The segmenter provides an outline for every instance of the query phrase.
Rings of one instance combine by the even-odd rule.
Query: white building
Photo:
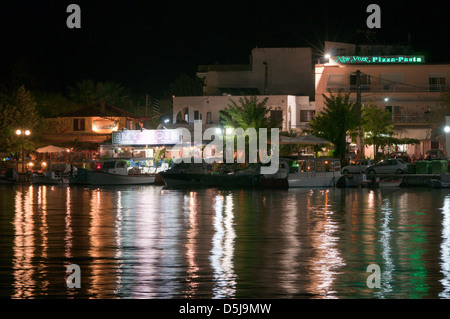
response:
[[[220,125],[220,111],[225,109],[231,103],[230,100],[234,101],[239,104],[239,99],[244,96],[225,96],[205,96],[183,97],[173,97],[173,123],[181,124],[182,123],[192,124],[196,121],[200,121],[206,125]],[[308,96],[280,95],[257,95],[258,101],[268,98],[266,106],[271,108],[270,116],[282,119],[281,131],[293,130],[300,131],[306,127],[315,114],[315,103],[310,101]]]
[[[314,99],[314,69],[312,61],[312,52],[311,48],[254,48],[251,53],[250,64],[240,65],[199,65],[197,76],[204,80],[204,95],[220,95],[224,94],[239,95],[284,95],[307,96]]]

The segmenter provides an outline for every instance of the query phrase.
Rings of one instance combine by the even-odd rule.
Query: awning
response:
[[[431,138],[431,129],[427,128],[395,128],[394,132],[393,137],[400,138],[405,138],[416,139],[421,141],[426,140],[430,140]]]
[[[50,146],[43,147],[36,150],[39,153],[53,153],[64,152],[65,150],[65,148],[57,147],[58,146],[48,145]]]
[[[326,144],[330,144],[331,142],[322,138],[312,135],[301,135],[303,136],[294,137],[280,136],[280,144],[297,144],[308,145],[317,144],[321,145]]]

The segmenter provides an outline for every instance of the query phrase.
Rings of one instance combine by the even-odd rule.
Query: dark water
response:
[[[450,190],[409,189],[383,190],[351,189],[229,190],[169,190],[156,186],[94,188],[51,186],[0,186],[0,297],[17,298],[208,298],[450,298]],[[68,264],[78,264],[81,271],[81,288],[68,288],[66,282]],[[367,266],[377,264],[381,272],[381,288],[369,288]]]

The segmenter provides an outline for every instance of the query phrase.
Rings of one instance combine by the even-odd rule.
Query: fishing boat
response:
[[[227,171],[225,170],[212,172],[212,165],[204,162],[200,163],[187,163],[183,162],[176,164],[171,168],[163,172],[158,173],[163,179],[167,188],[192,187],[207,187],[230,188],[247,188],[258,187],[260,184],[260,178],[259,167],[235,171]]]
[[[69,181],[72,184],[97,185],[137,185],[154,184],[156,174],[143,173],[142,174],[138,168],[128,168],[125,161],[113,160],[104,162],[101,169],[91,170],[79,169],[77,175]]]
[[[71,176],[76,175],[78,169],[73,165],[65,163],[59,163],[57,164],[52,164],[50,171],[39,173],[33,173],[31,176],[31,183],[38,185],[49,185],[68,184]]]
[[[288,161],[289,165],[289,171],[287,175],[288,187],[290,188],[313,187],[335,187],[342,176],[341,171],[340,162],[338,159],[328,158],[308,158],[310,159],[290,160]]]
[[[31,180],[32,184],[39,185],[49,185],[68,184],[69,182],[69,176],[57,175],[56,175],[54,171],[49,172],[41,173],[36,173],[32,174]]]

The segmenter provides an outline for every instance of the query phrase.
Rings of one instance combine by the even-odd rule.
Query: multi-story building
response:
[[[354,55],[355,46],[350,44],[334,43],[327,43],[326,50],[331,53],[329,60],[315,66],[315,96],[316,114],[325,108],[324,97],[339,92],[350,93],[351,102],[356,102],[357,96],[357,81],[359,77],[362,107],[369,104],[374,104],[391,113],[394,126],[394,136],[401,138],[414,138],[420,140],[420,145],[404,145],[400,148],[412,155],[418,156],[433,148],[445,149],[443,136],[433,134],[428,116],[431,111],[442,105],[441,94],[447,87],[450,70],[450,64],[426,64],[425,57],[418,55],[401,54],[379,55]],[[387,53],[400,52],[393,47]]]
[[[254,48],[251,53],[250,63],[243,65],[199,65],[197,75],[204,80],[204,95],[220,95],[224,94],[239,95],[285,95],[308,96],[312,100],[314,96],[314,71],[311,48],[298,48]]]

